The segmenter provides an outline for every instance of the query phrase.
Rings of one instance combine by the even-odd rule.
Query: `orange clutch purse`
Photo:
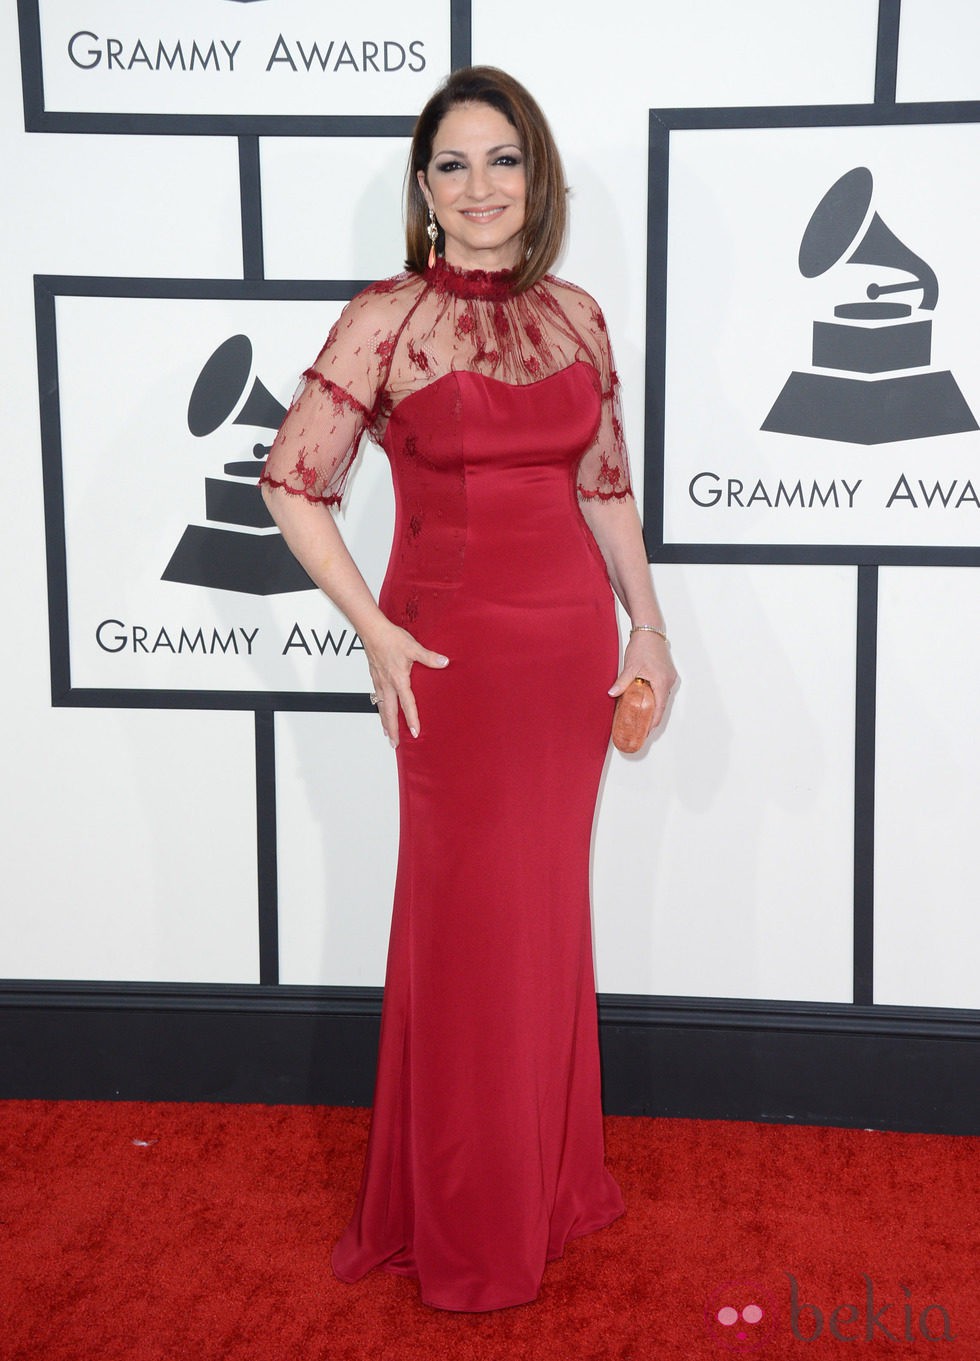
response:
[[[617,698],[612,729],[612,740],[615,747],[622,752],[629,754],[639,751],[644,744],[651,730],[655,706],[654,693],[649,681],[638,676],[630,684],[625,692]]]

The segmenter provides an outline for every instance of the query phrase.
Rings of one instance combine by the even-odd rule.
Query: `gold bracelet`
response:
[[[644,624],[631,626],[630,635],[631,639],[636,632],[646,631],[654,633],[661,637],[665,643],[669,646],[669,642],[665,628]]]

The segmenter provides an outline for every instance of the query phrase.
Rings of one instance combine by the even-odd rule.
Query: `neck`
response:
[[[458,266],[440,256],[430,270],[426,269],[426,276],[437,289],[462,297],[483,299],[489,301],[502,301],[513,296],[513,273],[512,269],[468,268]]]
[[[514,271],[519,263],[519,252],[512,250],[501,252],[489,250],[484,252],[470,253],[460,257],[451,246],[445,252],[444,261],[454,269],[471,271],[476,270],[485,272]]]

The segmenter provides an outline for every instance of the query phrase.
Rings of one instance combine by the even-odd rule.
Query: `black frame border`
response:
[[[177,690],[81,688],[72,686],[64,493],[56,317],[57,297],[219,299],[250,301],[347,301],[366,286],[366,281],[313,281],[249,279],[169,279],[36,275],[35,300],[44,503],[52,706],[57,707],[84,707],[373,713],[366,692]]]
[[[319,117],[303,115],[84,113],[67,110],[48,111],[45,107],[43,61],[39,0],[17,0],[25,128],[26,132],[43,133],[200,136],[339,137],[411,137],[417,115],[336,115]],[[449,0],[448,9],[451,69],[470,64],[472,41],[472,0]]]
[[[653,109],[649,115],[647,346],[645,431],[644,527],[650,562],[718,564],[902,566],[980,566],[980,547],[942,546],[664,543],[665,416],[664,411],[666,375],[670,133],[680,131],[823,127],[857,127],[959,123],[980,123],[980,100],[940,103],[784,106]],[[885,97],[894,89],[897,67],[898,3],[884,3],[879,13],[879,42],[875,89]]]
[[[598,1001],[604,1108],[608,1114],[794,1123],[966,1135],[980,1135],[980,1024],[975,1013],[957,1009],[714,998],[599,994]],[[7,1056],[0,1080],[0,1099],[256,1102],[369,1106],[372,1102],[383,992],[381,988],[141,983],[56,983],[25,980],[0,984],[0,1045]]]

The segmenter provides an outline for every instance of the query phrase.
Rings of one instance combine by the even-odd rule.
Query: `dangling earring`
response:
[[[427,263],[428,268],[432,269],[436,262],[436,243],[438,235],[438,227],[433,209],[430,206],[428,210],[429,218],[429,222],[426,230],[431,243]]]

